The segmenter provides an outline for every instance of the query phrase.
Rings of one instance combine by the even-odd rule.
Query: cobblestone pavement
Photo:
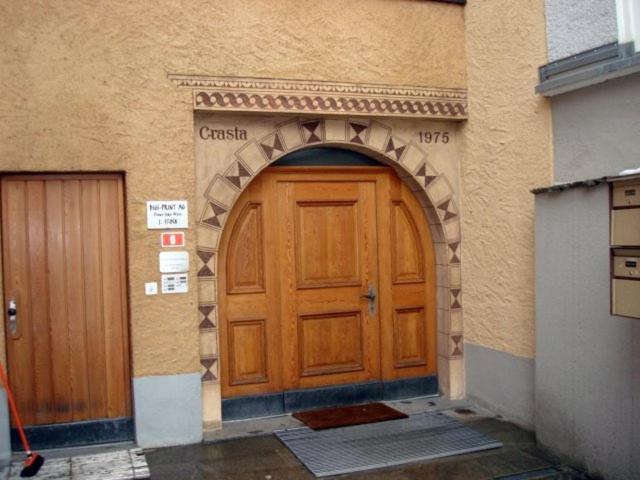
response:
[[[141,449],[128,449],[87,455],[80,455],[68,457],[49,458],[43,453],[46,461],[35,478],[37,480],[136,480],[149,478],[149,471],[144,453]],[[0,470],[0,480],[18,480],[23,466],[21,461],[13,461],[11,465]]]

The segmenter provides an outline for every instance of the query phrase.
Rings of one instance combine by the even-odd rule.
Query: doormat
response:
[[[150,474],[145,455],[141,449],[132,449],[130,450],[120,450],[88,455],[81,455],[69,457],[47,458],[47,452],[40,452],[45,458],[45,463],[35,478],[39,480],[126,480],[150,479]],[[0,479],[16,480],[20,479],[20,472],[23,466],[21,461],[13,461],[10,466],[0,469]]]
[[[277,431],[276,435],[309,470],[317,477],[321,477],[363,471],[378,468],[399,465],[416,461],[429,460],[502,447],[501,443],[494,440],[465,426],[456,420],[440,412],[417,414],[401,420],[315,431],[307,427]]]
[[[299,412],[293,414],[293,417],[299,420],[311,429],[316,430],[373,423],[407,418],[407,415],[382,403],[377,402],[368,404],[329,408]]]

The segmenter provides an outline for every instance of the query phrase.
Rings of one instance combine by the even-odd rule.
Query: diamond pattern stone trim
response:
[[[312,121],[301,123],[302,136],[306,144],[322,142],[324,137],[323,132],[323,122],[319,120],[315,120],[317,121]]]
[[[201,378],[203,382],[209,382],[218,380],[216,370],[218,358],[214,356],[208,357],[201,357],[200,360],[201,365],[204,369],[204,373],[203,373]]]
[[[196,253],[198,257],[202,264],[197,273],[198,278],[207,277],[214,277],[215,275],[214,268],[215,270],[215,261],[211,261],[215,256],[215,250],[203,247],[196,247]]]
[[[428,187],[430,183],[434,181],[437,177],[437,175],[433,175],[428,172],[426,163],[423,163],[418,169],[415,174],[415,176],[424,188]]]
[[[260,146],[269,160],[273,160],[277,156],[285,152],[285,149],[279,135],[276,133],[266,137],[260,141]]]
[[[463,356],[463,344],[462,340],[463,336],[460,332],[455,334],[450,334],[450,338],[453,344],[451,355],[452,358],[459,357]]]
[[[199,329],[202,330],[214,329],[216,326],[214,322],[210,318],[211,313],[215,310],[216,306],[215,304],[201,304],[197,307],[199,311],[202,316],[202,318],[199,325]]]
[[[230,169],[225,173],[225,178],[238,189],[242,189],[247,182],[252,176],[250,172],[240,161],[235,161],[232,165]]]
[[[394,143],[394,137],[390,137],[388,141],[385,149],[385,153],[389,154],[391,156],[395,157],[395,161],[399,161],[406,147],[406,145],[400,143],[397,138]]]
[[[453,309],[462,307],[461,302],[461,289],[457,288],[455,289],[450,289],[451,297],[451,308]]]
[[[221,228],[224,220],[228,212],[227,209],[210,201],[206,205],[201,216],[200,223],[210,227]]]
[[[454,242],[449,244],[450,254],[450,263],[457,264],[461,263],[460,262],[460,242]]]
[[[333,144],[347,142],[385,155],[388,164],[401,171],[401,176],[414,178],[411,186],[417,195],[422,195],[421,205],[431,213],[430,227],[440,228],[440,239],[434,239],[441,248],[439,265],[451,265],[459,271],[460,262],[459,217],[454,198],[454,192],[446,176],[439,174],[427,160],[427,153],[418,145],[407,143],[394,134],[390,126],[381,121],[359,118],[340,120],[333,118],[327,123],[326,119],[290,118],[276,126],[275,130],[259,139],[250,139],[231,155],[231,165],[223,175],[216,174],[204,193],[205,203],[199,222],[200,228],[198,235],[215,235],[216,241],[208,243],[216,245],[233,203],[254,174],[278,158],[305,145]],[[201,334],[201,352],[202,382],[206,384],[219,383],[218,347],[204,348],[217,342],[216,287],[216,248],[197,247],[198,264],[199,326]],[[455,283],[451,283],[451,279],[438,281],[443,293],[438,306],[449,313],[456,312],[457,330],[461,327],[462,304],[459,274]],[[459,361],[463,355],[462,332],[455,332],[455,338],[448,335],[442,345],[443,358]],[[443,369],[443,385],[463,381]]]
[[[443,221],[446,221],[457,216],[457,214],[454,209],[453,203],[451,199],[449,199],[444,202],[438,206],[438,208],[442,213],[443,217]]]
[[[348,139],[349,137],[349,142],[363,145],[365,142],[365,137],[368,129],[368,125],[353,122],[349,122],[349,132]]]

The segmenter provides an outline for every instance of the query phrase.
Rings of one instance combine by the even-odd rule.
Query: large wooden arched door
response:
[[[223,398],[303,388],[427,376],[436,373],[436,310],[435,259],[429,230],[422,208],[406,185],[387,167],[270,167],[258,176],[241,196],[231,214],[221,242],[220,282],[220,339]]]

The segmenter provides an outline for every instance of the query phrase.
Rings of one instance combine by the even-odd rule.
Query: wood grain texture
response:
[[[262,210],[262,203],[249,202],[244,207],[235,225],[232,234],[234,241],[230,243],[226,259],[227,263],[227,290],[228,294],[259,292],[264,292],[264,252]]]
[[[120,175],[69,175],[7,176],[2,178],[4,301],[15,298],[18,305],[19,334],[12,336],[7,328],[8,370],[18,404],[26,424],[33,425],[127,416],[131,415],[130,396],[130,376],[126,288],[123,184]]]
[[[231,213],[221,242],[220,325],[223,397],[377,380],[388,380],[433,374],[436,370],[436,349],[435,260],[428,225],[421,207],[410,191],[388,167],[270,167],[260,174],[241,196]],[[255,279],[264,261],[265,289],[238,290],[237,277]],[[378,292],[373,311],[369,310],[368,300],[362,297],[371,285]],[[259,204],[261,215],[250,214]],[[263,256],[256,254],[259,245],[263,245]],[[241,255],[243,272],[238,271]]]
[[[224,359],[221,363],[222,393],[224,397],[265,393],[281,390],[280,344],[281,340],[279,310],[278,259],[274,248],[277,231],[277,213],[272,183],[264,182],[261,176],[249,185],[240,197],[230,215],[221,242],[220,283],[219,298],[220,356]]]
[[[383,223],[391,227],[380,231],[380,243],[386,247],[380,249],[381,283],[381,328],[384,333],[381,341],[382,359],[382,380],[390,380],[435,374],[437,369],[436,298],[435,254],[427,221],[419,203],[407,186],[396,175],[387,177],[388,187],[384,189],[388,194],[384,201],[387,207],[379,209]]]

